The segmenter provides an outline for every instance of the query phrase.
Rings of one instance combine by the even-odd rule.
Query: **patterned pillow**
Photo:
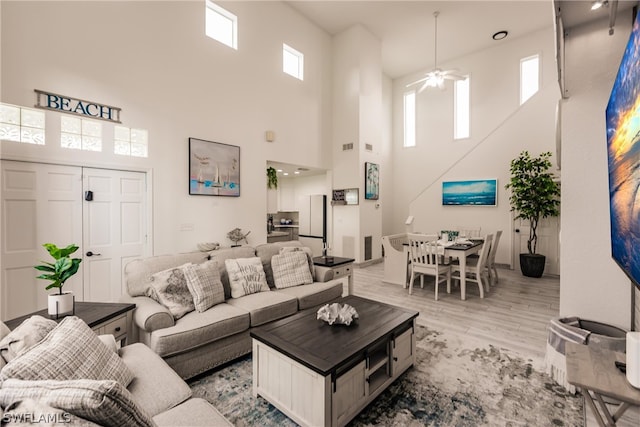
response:
[[[309,265],[309,268],[313,276],[314,269],[313,256],[312,250],[308,247],[296,246],[289,246],[287,247],[282,247],[279,252],[279,254],[281,254],[289,252],[302,252],[306,253]]]
[[[148,288],[147,295],[168,309],[176,320],[195,309],[194,301],[188,287],[183,270],[184,267],[192,263],[188,263],[180,266],[161,271],[156,273],[151,276],[151,287]]]
[[[450,230],[442,230],[441,233],[442,238],[444,239],[446,237],[444,236],[446,233],[447,237],[446,235],[448,241],[455,241],[459,234],[459,232],[458,231]]]
[[[257,257],[247,258],[225,259],[225,265],[228,273],[231,289],[231,297],[236,298],[255,293],[266,291],[270,291],[266,278],[262,264],[261,259]]]
[[[0,341],[0,358],[6,362],[10,361],[20,354],[39,342],[52,330],[57,326],[57,322],[38,315],[34,315],[24,321]]]
[[[125,387],[133,380],[133,374],[116,353],[110,350],[87,325],[84,321],[75,316],[70,316],[64,318],[46,337],[27,351],[22,353],[6,365],[0,372],[0,381],[12,378],[26,380],[67,380],[74,379],[115,380]]]
[[[27,399],[33,399],[103,426],[119,427],[124,426],[155,426],[155,424],[147,413],[135,403],[129,391],[118,382],[109,380],[99,381],[83,379],[64,381],[24,381],[11,379],[4,382],[0,394],[0,406],[7,407],[20,400]]]
[[[187,284],[189,290],[193,298],[195,309],[199,312],[203,312],[215,305],[225,301],[224,290],[221,280],[217,261],[213,260],[204,263],[195,265],[193,264],[183,267],[183,271]]]
[[[307,257],[305,253],[301,251],[295,252],[286,252],[279,255],[274,255],[271,262],[274,276],[274,280],[276,288],[281,289],[300,285],[313,283],[313,278],[310,271]]]

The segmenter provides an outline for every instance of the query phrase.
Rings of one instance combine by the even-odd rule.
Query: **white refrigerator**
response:
[[[311,195],[301,197],[298,204],[299,210],[299,240],[302,244],[311,248],[314,256],[321,256],[324,242],[326,241],[327,228],[326,219],[326,195]]]

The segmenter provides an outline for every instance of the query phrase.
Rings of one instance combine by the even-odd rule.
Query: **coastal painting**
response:
[[[483,180],[447,181],[442,182],[442,205],[486,206],[497,206],[497,179],[485,179]]]
[[[379,165],[374,163],[369,162],[365,162],[365,200],[379,200]]]
[[[240,193],[240,147],[226,144],[193,138],[189,138],[189,195],[227,196],[238,197]]]

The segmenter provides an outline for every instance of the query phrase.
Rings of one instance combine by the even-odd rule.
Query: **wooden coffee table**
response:
[[[343,426],[357,414],[415,362],[415,340],[414,329],[417,312],[354,296],[348,296],[334,301],[354,306],[360,317],[351,326],[337,325],[331,326],[316,317],[317,308],[306,310],[284,319],[252,329],[250,334],[253,339],[253,393],[255,397],[260,395],[302,426]]]

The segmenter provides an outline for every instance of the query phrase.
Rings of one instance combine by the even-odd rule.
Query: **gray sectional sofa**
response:
[[[134,314],[134,338],[145,344],[164,359],[182,378],[187,379],[251,352],[250,328],[289,316],[301,310],[321,305],[341,296],[343,292],[343,281],[333,279],[333,272],[329,268],[314,266],[313,277],[315,283],[282,289],[275,289],[271,259],[282,247],[303,246],[297,241],[289,241],[250,246],[218,249],[209,253],[201,252],[155,256],[131,261],[125,267],[125,285],[128,295],[123,297],[124,301],[135,303],[137,307]],[[152,274],[188,263],[201,263],[212,258],[218,262],[221,280],[225,291],[225,302],[215,305],[203,312],[193,311],[176,320],[165,307],[146,295]],[[270,291],[256,293],[237,298],[231,298],[230,284],[224,261],[228,259],[260,257]]]

